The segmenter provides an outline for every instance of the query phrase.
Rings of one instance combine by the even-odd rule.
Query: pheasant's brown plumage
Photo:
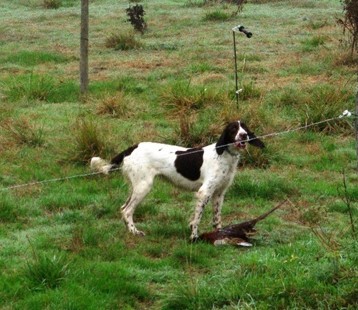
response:
[[[266,218],[270,214],[283,205],[287,200],[281,203],[269,211],[254,219],[237,224],[227,226],[208,233],[204,233],[199,236],[199,240],[202,240],[211,243],[215,245],[226,244],[233,244],[245,246],[251,246],[250,240],[250,236],[251,236],[256,232],[255,227],[256,223]]]

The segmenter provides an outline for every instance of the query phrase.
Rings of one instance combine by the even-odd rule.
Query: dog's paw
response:
[[[190,237],[190,242],[193,243],[197,242],[199,239],[199,238],[198,234],[192,234]]]
[[[136,229],[132,231],[131,231],[133,235],[140,236],[145,236],[145,233],[142,231]]]
[[[221,229],[222,228],[222,224],[220,223],[214,223],[213,226],[214,229],[217,230]]]
[[[141,236],[145,236],[146,234],[142,231],[137,231],[136,235]]]

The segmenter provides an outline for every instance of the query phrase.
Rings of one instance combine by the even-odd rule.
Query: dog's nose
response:
[[[247,133],[241,133],[239,136],[241,140],[247,140],[248,136]]]

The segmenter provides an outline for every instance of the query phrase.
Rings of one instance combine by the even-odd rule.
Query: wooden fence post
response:
[[[355,126],[356,142],[356,146],[357,162],[357,173],[358,171],[358,91],[357,89],[355,104]]]
[[[89,27],[89,6],[88,4],[89,0],[81,0],[81,23],[80,46],[80,91],[83,96],[87,93],[89,80],[88,75],[88,43],[89,37],[88,39]]]

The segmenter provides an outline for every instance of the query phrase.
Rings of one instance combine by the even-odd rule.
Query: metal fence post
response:
[[[247,38],[251,38],[252,37],[252,33],[246,30],[244,26],[240,25],[239,25],[232,28],[233,36],[234,57],[235,67],[235,93],[237,105],[237,109],[239,106],[239,94],[240,90],[238,88],[238,84],[237,65],[237,61],[236,42],[236,37],[235,35],[237,31],[241,32],[245,34]]]

